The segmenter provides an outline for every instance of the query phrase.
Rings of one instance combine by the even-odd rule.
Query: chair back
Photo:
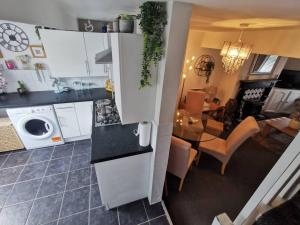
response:
[[[186,108],[185,106],[186,111],[187,111],[192,114],[201,114],[203,109],[204,101],[207,94],[205,92],[201,91],[196,91],[190,90],[187,92],[186,101]]]
[[[226,150],[228,155],[232,155],[239,146],[250,137],[259,132],[261,130],[260,129],[254,117],[250,116],[249,116],[240,123],[231,133],[226,140]]]
[[[171,138],[171,143],[169,155],[169,159],[168,164],[167,171],[173,174],[178,177],[183,178],[188,170],[188,163],[190,155],[191,144],[183,140],[173,136]]]

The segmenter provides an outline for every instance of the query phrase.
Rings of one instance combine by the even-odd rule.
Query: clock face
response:
[[[13,24],[9,23],[4,23],[0,24],[0,45],[1,45],[8,50],[16,52],[20,52],[24,51],[28,48],[29,44],[29,40],[28,37],[24,31],[19,27]]]

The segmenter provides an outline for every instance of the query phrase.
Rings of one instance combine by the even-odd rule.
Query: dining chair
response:
[[[247,140],[247,139],[260,131],[260,129],[256,121],[253,117],[249,116],[240,123],[230,134],[226,140],[207,133],[202,133],[201,140],[199,146],[199,154],[196,165],[199,163],[200,153],[204,152],[214,157],[219,160],[222,164],[221,171],[221,175],[224,175],[225,169],[231,157],[241,144]]]
[[[171,138],[171,143],[169,155],[169,159],[167,169],[168,172],[180,178],[181,179],[179,187],[178,191],[182,190],[183,183],[185,178],[188,171],[191,167],[194,160],[197,154],[197,150],[191,148],[191,144],[183,140],[173,136]]]
[[[186,101],[185,110],[192,114],[202,114],[203,107],[205,98],[207,94],[205,92],[201,91],[198,91],[190,90],[187,92]]]

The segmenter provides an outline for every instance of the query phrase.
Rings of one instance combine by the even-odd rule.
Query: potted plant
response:
[[[120,17],[119,24],[119,28],[120,32],[125,33],[132,33],[134,28],[134,16],[126,14],[121,14]]]

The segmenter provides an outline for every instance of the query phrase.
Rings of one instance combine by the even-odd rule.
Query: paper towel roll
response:
[[[149,122],[141,122],[143,123],[139,123],[138,127],[139,139],[139,144],[144,147],[149,145],[150,143],[151,127],[151,123]]]

